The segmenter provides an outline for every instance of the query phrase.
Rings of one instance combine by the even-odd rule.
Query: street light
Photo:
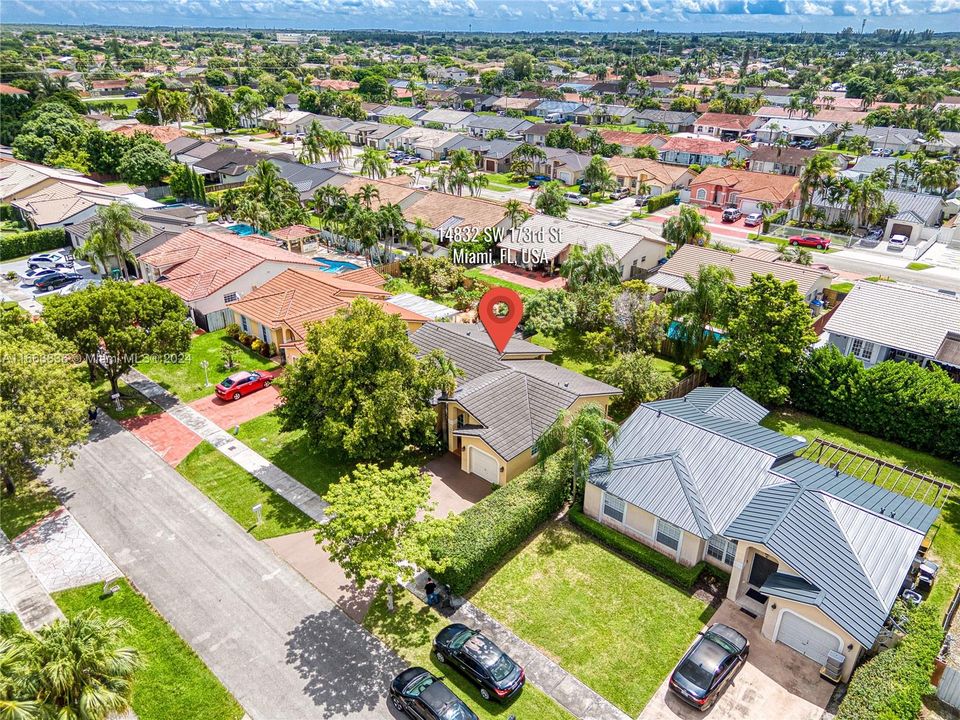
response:
[[[211,384],[208,378],[208,370],[209,362],[206,360],[201,360],[199,364],[202,368],[204,372],[205,380],[204,387],[209,387]]]

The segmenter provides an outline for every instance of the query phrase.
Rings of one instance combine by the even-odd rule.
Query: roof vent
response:
[[[805,437],[800,435],[794,435],[790,437],[798,442],[803,443],[805,444],[807,441]]]
[[[569,387],[569,382],[564,382],[563,386],[566,388]]]
[[[659,418],[661,415],[661,411],[659,408],[657,411],[657,417]]]
[[[835,477],[838,477],[840,473],[840,472],[839,468],[835,468]]]

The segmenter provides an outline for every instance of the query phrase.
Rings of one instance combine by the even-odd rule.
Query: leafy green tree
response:
[[[656,148],[651,145],[644,145],[635,148],[632,154],[632,157],[640,159],[645,159],[658,160],[659,154]]]
[[[281,384],[283,403],[277,410],[286,430],[306,429],[312,441],[330,452],[359,460],[380,459],[398,454],[407,446],[428,447],[435,442],[436,413],[430,403],[442,383],[434,362],[418,358],[416,348],[407,335],[405,323],[398,316],[389,314],[367,299],[358,298],[345,310],[324,322],[311,325],[307,335],[307,351],[285,374]]]
[[[570,204],[564,196],[564,187],[557,181],[550,181],[541,186],[536,194],[535,207],[545,214],[556,217],[565,218]]]
[[[802,361],[791,383],[790,395],[792,404],[818,417],[854,427],[857,413],[857,400],[865,370],[861,361],[852,355],[844,356],[835,345],[829,344],[823,347],[812,350]]]
[[[219,92],[213,91],[210,97],[210,107],[206,115],[206,119],[214,128],[218,128],[224,133],[236,127],[238,123],[238,119],[232,101],[225,95]]]
[[[19,308],[0,311],[0,397],[4,398],[0,406],[0,474],[7,493],[14,494],[18,484],[31,477],[33,465],[42,466],[54,463],[64,466],[72,462],[75,446],[85,439],[88,431],[86,414],[91,402],[90,388],[78,378],[69,355],[73,349],[54,335],[46,324],[33,322],[28,314]]]
[[[584,484],[592,458],[602,456],[607,460],[608,466],[612,466],[613,455],[608,440],[616,436],[619,430],[617,423],[607,417],[602,407],[596,404],[588,404],[574,413],[568,410],[559,411],[557,418],[536,441],[534,446],[537,452],[539,464],[543,467],[547,459],[565,447],[570,451],[564,458],[570,465],[569,471],[571,478],[571,498],[575,497]]]
[[[726,372],[731,382],[752,398],[763,404],[782,404],[788,400],[790,383],[809,348],[817,339],[809,309],[795,282],[781,282],[771,275],[764,276],[754,275],[748,287],[731,289],[725,338],[716,346],[706,350],[707,358]]]
[[[594,247],[587,251],[580,245],[573,245],[569,251],[566,259],[561,266],[560,273],[567,281],[567,286],[571,291],[575,291],[586,285],[614,285],[619,284],[621,277],[617,265],[616,258],[608,245],[602,244]]]
[[[118,165],[126,152],[132,144],[132,139],[116,132],[107,132],[97,129],[92,129],[89,133],[86,140],[86,150],[90,160],[90,171],[111,175],[118,175]]]
[[[154,284],[134,284],[107,280],[99,286],[92,286],[66,296],[53,297],[45,307],[44,318],[59,336],[71,342],[88,363],[92,377],[95,370],[101,371],[108,380],[114,393],[119,392],[118,379],[133,366],[147,355],[172,355],[185,352],[189,347],[193,325],[184,302],[168,289]]]
[[[575,306],[568,293],[562,289],[552,288],[531,295],[524,301],[524,311],[523,326],[526,333],[541,334],[552,337],[558,336],[568,327],[572,325],[575,317]]]
[[[584,181],[590,185],[591,193],[596,192],[604,193],[608,191],[613,190],[616,186],[616,180],[611,171],[606,161],[600,154],[593,155],[584,172]]]
[[[117,167],[117,172],[123,180],[134,184],[151,185],[158,184],[171,170],[174,164],[166,148],[160,143],[147,136],[143,138],[138,137],[134,143],[124,154]]]
[[[664,373],[656,366],[654,357],[641,352],[630,352],[616,356],[612,362],[602,367],[599,374],[600,380],[622,390],[623,394],[615,398],[611,405],[611,411],[615,417],[626,417],[640,404],[661,398],[672,386],[674,382],[671,376]]]
[[[623,283],[622,291],[613,298],[611,325],[618,350],[627,352],[642,349],[651,352],[658,352],[666,335],[666,328],[671,318],[669,306],[665,303],[655,302],[652,298],[654,289],[640,280],[629,280]]]
[[[331,485],[324,498],[330,504],[325,513],[331,519],[317,530],[316,539],[342,569],[347,577],[361,589],[370,581],[383,582],[386,590],[388,607],[392,612],[394,585],[411,581],[416,567],[435,566],[430,549],[431,543],[440,542],[453,531],[450,522],[439,522],[428,514],[435,506],[430,500],[431,478],[418,468],[395,463],[390,469],[380,469],[375,465],[361,464],[352,472]],[[416,518],[426,513],[421,521]]]
[[[518,82],[532,78],[536,59],[533,55],[527,52],[516,52],[506,60],[505,67],[512,72],[513,79]]]
[[[665,221],[662,228],[662,234],[665,240],[672,243],[678,248],[688,243],[693,243],[704,246],[711,238],[711,234],[707,227],[707,219],[701,215],[697,209],[691,206],[682,206],[678,215],[672,216]]]
[[[391,89],[385,78],[379,75],[371,74],[363,78],[359,83],[358,93],[368,102],[386,102],[389,98]]]
[[[713,328],[723,325],[728,304],[727,299],[734,280],[731,269],[712,265],[703,265],[699,268],[697,276],[688,275],[684,278],[690,288],[690,292],[671,294],[669,298],[672,310],[679,324],[676,330],[676,343],[677,355],[685,361],[702,358],[706,348],[715,343]]]
[[[41,720],[48,718],[87,720],[103,720],[115,714],[125,713],[131,709],[132,679],[143,663],[137,649],[122,644],[130,627],[120,618],[103,618],[96,609],[89,609],[70,619],[59,620],[34,632],[22,631],[11,637],[0,640],[0,654],[4,671],[0,691],[0,711],[3,717],[13,720]]]

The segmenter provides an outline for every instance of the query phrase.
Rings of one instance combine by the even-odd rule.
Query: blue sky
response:
[[[960,0],[271,0],[3,0],[3,23],[30,22],[119,25],[273,28],[326,30],[360,28],[381,28],[403,30],[448,30],[519,31],[572,30],[590,32],[625,32],[640,29],[705,32],[731,30],[776,31],[800,30],[835,32],[849,25],[858,29],[862,18],[867,18],[867,32],[872,28],[960,29]]]

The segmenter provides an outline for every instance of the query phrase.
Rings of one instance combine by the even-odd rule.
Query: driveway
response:
[[[176,467],[201,441],[200,436],[165,412],[121,420],[121,425],[131,432],[145,444],[151,448],[171,466]]]
[[[194,401],[188,404],[223,429],[229,430],[238,425],[253,419],[273,410],[279,403],[279,394],[276,387],[270,386],[254,392],[235,401],[225,401],[213,394]]]
[[[460,468],[460,458],[452,453],[447,453],[425,464],[423,470],[432,477],[431,492],[431,500],[437,505],[433,513],[436,517],[444,517],[450,512],[459,514],[489,494],[493,487],[490,483],[476,475],[463,472]]]
[[[346,617],[335,605],[266,547],[253,538],[151,450],[109,418],[102,418],[70,469],[46,468],[44,475],[78,521],[219,678],[254,720],[301,720],[307,718],[390,718],[384,693],[391,678],[403,665],[385,646]]]
[[[8,272],[22,273],[28,269],[26,257],[22,259],[0,263],[0,294],[9,299],[16,301],[29,311],[36,314],[42,313],[42,305],[38,302],[38,298],[59,293],[64,289],[53,290],[46,293],[38,293],[34,287],[22,284],[20,280],[7,280],[6,276]],[[77,260],[73,268],[67,268],[68,271],[76,272],[84,279],[99,281],[101,277],[92,270],[88,263]],[[60,250],[60,252],[73,252],[73,247],[67,247]]]
[[[734,628],[747,637],[750,643],[750,654],[747,662],[715,705],[704,714],[681,702],[667,689],[668,679],[662,684],[637,720],[664,720],[709,718],[713,720],[768,720],[772,718],[788,718],[792,720],[820,720],[834,690],[832,684],[820,678],[818,665],[784,645],[770,642],[760,635],[762,619],[753,619],[741,612],[735,604],[726,599],[710,622],[719,622]]]

